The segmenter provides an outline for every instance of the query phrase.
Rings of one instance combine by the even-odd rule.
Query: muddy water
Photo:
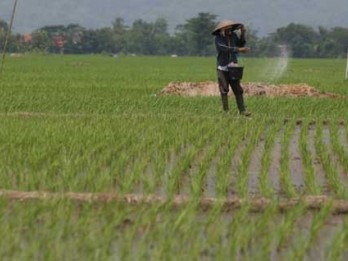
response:
[[[186,153],[188,149],[187,147],[183,146],[180,150],[178,154],[173,151],[169,153],[167,159],[165,167],[164,172],[161,176],[161,178],[159,186],[156,194],[160,196],[166,196],[166,189],[167,189],[166,185],[168,184],[172,174],[178,162],[183,158]]]
[[[341,124],[339,128],[339,140],[344,148],[344,149],[347,155],[348,153],[348,139],[346,130],[344,125]]]
[[[319,186],[321,189],[323,194],[329,194],[329,189],[327,181],[325,177],[325,172],[316,152],[315,145],[315,134],[316,130],[314,124],[313,124],[309,126],[308,141],[308,148],[311,154],[311,156],[314,166],[316,177],[316,182]]]
[[[310,234],[313,224],[314,219],[318,217],[319,212],[313,211],[307,211],[294,220],[293,226],[286,237],[284,243],[279,247],[279,234],[282,227],[284,228],[286,216],[290,213],[286,211],[282,213],[276,213],[269,218],[266,225],[266,229],[270,233],[262,234],[257,234],[246,248],[245,252],[242,251],[236,254],[236,260],[261,260],[259,259],[255,259],[262,249],[263,243],[271,237],[271,244],[268,257],[266,260],[278,261],[279,260],[295,260],[293,259],[288,259],[294,256],[296,249],[302,246],[301,243],[310,242]],[[314,261],[326,261],[335,237],[344,230],[343,226],[346,221],[347,217],[343,215],[331,215],[326,219],[321,227],[319,227],[317,232],[310,244],[309,244],[303,260]],[[248,217],[250,224],[254,224],[264,217],[265,213],[254,214],[250,213]],[[225,215],[224,220],[228,228],[235,214],[231,213]],[[227,245],[230,244],[230,240],[233,240],[227,232],[225,240]],[[347,251],[345,252],[340,260],[348,260]],[[247,222],[241,220],[242,225]],[[256,227],[255,234],[258,230]]]
[[[180,185],[178,193],[181,195],[185,196],[189,196],[191,194],[191,190],[192,190],[191,186],[195,179],[197,178],[196,175],[199,175],[199,170],[200,164],[206,155],[208,151],[209,146],[203,148],[199,151],[198,152],[191,163],[189,168],[186,172],[182,173],[181,174]]]
[[[325,222],[325,224],[321,227],[313,241],[310,245],[304,256],[304,260],[312,261],[323,261],[327,260],[327,256],[331,246],[334,236],[342,230],[345,217],[343,216],[330,216]],[[315,213],[313,212],[309,212],[304,215],[300,217],[297,221],[291,234],[286,243],[282,248],[278,250],[274,246],[271,256],[270,260],[278,261],[279,260],[285,260],[294,254],[295,249],[300,246],[301,240],[308,241],[310,236],[310,231]],[[280,217],[280,222],[285,217]]]
[[[261,159],[265,144],[265,140],[263,138],[257,145],[257,146],[253,153],[252,152],[249,168],[249,194],[259,194],[259,177],[261,166]]]
[[[308,128],[299,121],[296,125],[293,135],[290,137],[289,152],[289,165],[290,177],[293,185],[299,194],[306,194],[304,180],[304,168],[300,148],[300,137],[302,128]],[[307,147],[311,157],[315,174],[315,181],[321,189],[321,194],[330,195],[330,190],[324,169],[317,154],[315,143],[317,126],[315,122],[309,124],[308,131]],[[284,134],[284,129],[281,128],[276,135],[274,143],[271,152],[271,158],[270,167],[268,173],[269,183],[277,197],[283,194],[281,187],[280,180],[281,139]],[[260,181],[259,177],[261,166],[261,160],[265,143],[265,136],[259,140],[251,155],[248,171],[248,190],[250,195],[260,195],[259,186]],[[224,152],[229,148],[222,146],[215,154],[209,164],[208,170],[204,179],[204,183],[202,187],[202,196],[207,197],[215,197],[216,193],[217,167],[220,159]],[[207,152],[207,147],[203,147],[193,159],[190,169],[181,174],[181,178],[178,190],[178,194],[187,196],[191,195],[191,186],[198,171],[199,167]],[[330,137],[330,124],[323,123],[323,141],[339,179],[341,180],[344,185],[348,186],[348,173],[346,173],[337,155],[334,153]],[[228,196],[236,195],[236,180],[238,168],[241,163],[241,157],[247,145],[246,141],[241,140],[238,145],[234,154],[231,159],[231,163],[229,171]],[[163,196],[166,194],[165,188],[176,165],[185,155],[188,148],[184,148],[176,154],[174,153],[168,153],[167,163],[164,172],[161,176],[160,186],[156,194]],[[339,132],[339,140],[348,154],[348,139],[345,126],[340,123]],[[152,177],[149,174],[151,168],[147,169],[147,176]]]
[[[337,154],[333,151],[330,135],[330,129],[329,125],[324,125],[323,130],[323,141],[326,147],[330,157],[332,163],[338,175],[339,180],[347,187],[348,185],[348,173],[346,173],[343,167]]]
[[[281,143],[280,138],[283,134],[283,130],[280,130],[276,137],[275,142],[272,153],[272,159],[269,172],[270,182],[271,180],[271,185],[275,194],[279,194],[281,192],[280,189],[280,176],[279,178],[280,172],[280,165],[281,147]]]
[[[218,163],[222,156],[227,150],[228,149],[226,145],[223,145],[218,151],[216,155],[213,159],[212,161],[205,180],[204,191],[203,196],[208,197],[213,197],[213,199],[216,195],[216,187],[217,176],[216,178],[217,173]]]
[[[243,141],[238,146],[231,161],[231,165],[230,170],[231,176],[228,189],[228,195],[226,196],[231,196],[236,194],[236,189],[235,191],[236,186],[237,176],[237,170],[240,163],[241,165],[241,156],[246,147],[246,143],[247,142]]]
[[[304,188],[304,179],[303,172],[304,174],[303,163],[301,157],[301,152],[300,154],[299,148],[300,144],[299,143],[301,130],[301,126],[297,125],[293,136],[290,142],[290,150],[289,154],[290,158],[290,163],[289,163],[291,178],[293,184],[296,188],[296,189],[300,194],[303,192]]]

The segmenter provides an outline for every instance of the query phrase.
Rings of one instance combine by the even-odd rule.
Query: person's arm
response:
[[[227,46],[224,42],[223,38],[218,36],[215,39],[215,44],[217,48],[218,51],[225,52],[235,52],[237,53],[239,48],[237,47]]]
[[[241,32],[239,40],[239,52],[242,53],[246,53],[250,51],[250,48],[249,47],[245,47],[246,43],[246,29],[243,25],[240,30]]]

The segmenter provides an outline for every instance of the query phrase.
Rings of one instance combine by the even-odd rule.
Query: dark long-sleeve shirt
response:
[[[227,66],[230,62],[238,63],[238,58],[237,56],[239,47],[244,47],[246,43],[246,41],[244,37],[238,37],[236,33],[232,33],[232,35],[230,36],[222,36],[221,34],[217,34],[215,38],[215,45],[218,53],[217,58],[217,63],[218,67],[223,67]]]

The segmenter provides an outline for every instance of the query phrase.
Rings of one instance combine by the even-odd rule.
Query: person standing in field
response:
[[[215,44],[217,51],[217,74],[223,109],[225,112],[229,111],[229,103],[228,98],[229,86],[231,86],[233,93],[234,93],[238,109],[240,114],[246,116],[251,116],[251,113],[246,110],[243,97],[243,90],[240,84],[240,79],[232,77],[229,71],[229,67],[239,67],[238,62],[238,53],[246,53],[251,50],[245,46],[246,42],[246,30],[243,24],[229,20],[222,20],[216,27],[212,33],[215,37]],[[240,29],[240,34],[235,33]]]

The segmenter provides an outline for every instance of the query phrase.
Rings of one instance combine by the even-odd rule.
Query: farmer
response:
[[[222,101],[223,109],[225,112],[229,111],[229,105],[228,98],[229,86],[231,86],[233,93],[234,93],[238,109],[241,115],[248,116],[252,114],[246,111],[243,96],[243,90],[240,84],[240,79],[232,79],[229,75],[229,66],[238,67],[238,53],[245,53],[251,50],[245,46],[246,42],[246,30],[243,24],[229,20],[222,20],[217,26],[212,33],[215,37],[215,43],[218,55],[217,56],[217,73],[220,93]],[[238,37],[236,31],[240,29],[240,34]]]

